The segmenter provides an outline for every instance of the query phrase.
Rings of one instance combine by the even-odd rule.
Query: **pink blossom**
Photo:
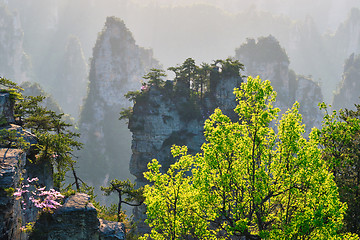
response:
[[[27,178],[27,181],[30,183],[34,181],[38,181],[39,179],[36,177],[31,179]]]
[[[21,197],[22,196],[22,192],[20,191],[16,191],[18,192],[13,193],[13,196]]]

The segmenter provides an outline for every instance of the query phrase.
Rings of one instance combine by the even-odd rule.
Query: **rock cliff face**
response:
[[[338,55],[343,57],[340,59],[343,59],[353,53],[360,54],[360,9],[354,7],[350,12],[348,17],[339,27],[333,37],[334,44],[337,45],[336,51],[338,51]]]
[[[26,222],[35,221],[37,214],[37,210],[33,208],[22,209],[20,203],[20,199],[16,199],[12,194],[15,188],[20,187],[21,178],[27,179],[28,178],[38,177],[39,181],[38,183],[44,186],[52,187],[52,169],[49,164],[36,165],[32,164],[27,160],[27,156],[33,152],[31,148],[27,151],[11,148],[0,143],[0,224],[0,239],[26,239],[26,234],[20,232],[20,227]],[[12,124],[14,118],[13,115],[12,104],[8,93],[0,93],[0,118],[4,120],[1,124],[0,130],[14,130],[19,136],[21,135],[30,145],[36,143],[35,136],[16,125]],[[25,203],[29,206],[29,199],[24,199]]]
[[[129,91],[139,89],[141,85],[141,80],[148,69],[158,66],[158,62],[152,57],[152,51],[139,47],[136,43],[131,33],[126,27],[123,21],[114,17],[108,17],[103,30],[99,35],[95,46],[93,50],[93,57],[91,61],[88,94],[82,108],[79,124],[84,148],[80,155],[79,163],[81,176],[85,176],[86,180],[95,185],[105,185],[107,181],[113,178],[123,178],[130,177],[128,169],[130,154],[129,142],[131,141],[131,136],[124,122],[118,120],[120,111],[130,106],[129,102],[123,95]]]
[[[13,105],[11,101],[10,102],[10,97],[9,93],[0,93],[0,126],[2,125],[6,125],[14,122],[13,109]]]
[[[227,115],[234,118],[235,114],[233,110],[236,105],[235,96],[233,93],[233,89],[240,86],[242,81],[241,77],[223,77],[218,69],[213,69],[210,76],[210,80],[215,76],[219,77],[219,84],[216,84],[213,91],[206,93],[204,98],[197,105],[185,94],[177,94],[172,80],[167,81],[164,87],[150,86],[150,88],[142,93],[141,98],[137,98],[136,103],[133,109],[133,114],[129,122],[129,128],[133,135],[132,144],[132,154],[130,164],[130,171],[136,178],[136,182],[140,187],[148,183],[143,176],[143,172],[147,171],[147,165],[152,159],[156,158],[163,167],[164,172],[175,160],[172,156],[170,151],[173,144],[182,146],[184,145],[188,146],[189,153],[196,153],[200,151],[201,146],[205,140],[203,134],[204,121],[212,114],[214,109],[218,107]],[[144,213],[146,209],[142,206],[134,209],[134,220],[140,220],[137,226],[140,233],[149,232],[149,229],[143,221],[146,217]]]
[[[22,170],[24,169],[26,161],[26,156],[21,150],[4,148],[0,145],[0,216],[0,239],[20,239],[21,234],[19,229],[21,225],[22,217],[22,211],[19,200],[18,202],[12,195],[12,190],[19,186]],[[12,104],[8,93],[0,93],[0,117],[2,121],[0,129],[9,128],[9,124],[14,121]]]
[[[359,54],[360,52],[360,8],[353,8],[349,13],[347,19],[342,23],[339,26],[334,34],[328,34],[323,37],[322,46],[318,46],[323,49],[319,59],[317,57],[317,62],[322,62],[324,63],[322,68],[318,68],[325,73],[321,76],[324,83],[322,87],[326,98],[329,103],[333,100],[333,92],[338,90],[339,78],[340,80],[343,72],[343,66],[344,62],[352,53]]]
[[[30,67],[30,63],[29,59],[25,53],[23,49],[23,32],[21,27],[19,18],[16,13],[13,13],[9,11],[6,5],[0,4],[0,75],[5,76],[10,79],[14,81],[20,82],[24,81],[29,80],[28,73]]]
[[[69,38],[65,51],[60,61],[57,75],[56,84],[56,90],[53,90],[54,94],[53,94],[57,101],[63,109],[64,113],[69,114],[77,120],[79,117],[80,106],[84,97],[85,97],[88,81],[88,68],[81,45],[79,39],[73,36]]]
[[[259,75],[263,80],[267,79],[271,81],[272,85],[277,93],[277,99],[276,106],[283,110],[282,112],[291,107],[296,100],[300,103],[300,112],[303,116],[303,121],[306,125],[308,131],[314,126],[320,128],[323,114],[318,109],[317,104],[323,101],[323,98],[320,86],[309,78],[300,75],[296,75],[293,71],[289,69],[289,59],[284,49],[282,49],[278,41],[273,36],[259,38],[257,42],[253,39],[248,39],[248,41],[236,50],[236,58],[245,65],[245,74],[248,75],[255,76]]]
[[[77,194],[69,197],[63,205],[54,212],[54,214],[43,214],[36,223],[34,232],[30,236],[29,240],[37,240],[41,239],[48,240],[114,240],[125,240],[125,228],[123,223],[115,222],[111,222],[100,219],[97,218],[97,211],[90,202],[90,198],[88,195],[81,193],[77,193]]]
[[[90,197],[85,194],[77,194],[68,198],[65,203],[52,214],[42,214],[40,218],[36,223],[34,232],[31,234],[30,239],[54,239],[58,240],[62,239],[91,240],[95,240],[99,239],[99,234],[98,230],[99,226],[99,221],[97,218],[97,213],[95,208],[90,202]]]
[[[342,78],[342,80],[339,85],[337,91],[334,95],[333,102],[332,106],[336,109],[345,108],[356,110],[354,104],[359,104],[360,100],[359,101],[360,93],[360,55],[352,54],[345,62],[344,68],[344,72]]]
[[[23,212],[20,205],[20,201],[11,196],[12,194],[9,190],[19,186],[20,180],[21,175],[20,174],[24,166],[26,161],[25,154],[23,154],[21,150],[17,150],[11,149],[7,152],[4,160],[6,149],[0,148],[1,167],[0,172],[0,235],[0,239],[21,239],[21,233],[20,231],[21,223],[24,219],[23,218]]]

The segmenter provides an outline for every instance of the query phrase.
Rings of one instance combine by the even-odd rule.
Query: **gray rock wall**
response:
[[[349,58],[345,61],[343,74],[342,79],[339,85],[337,90],[334,95],[332,106],[337,110],[346,108],[349,109],[354,110],[356,109],[354,104],[360,104],[360,83],[359,79],[360,75],[360,55],[351,54]]]
[[[13,109],[13,104],[11,100],[10,101],[10,97],[9,93],[1,93],[0,91],[0,126],[3,125],[7,125],[8,123],[12,123],[14,122]]]
[[[131,140],[131,135],[124,121],[119,121],[119,114],[122,109],[131,106],[130,102],[123,96],[129,91],[133,91],[140,88],[142,78],[149,69],[158,66],[158,62],[153,58],[151,50],[142,48],[137,45],[130,31],[121,20],[114,17],[108,17],[105,24],[104,29],[100,33],[93,51],[93,57],[91,62],[89,80],[89,91],[82,108],[79,125],[81,133],[81,140],[84,144],[84,149],[79,153],[80,157],[78,161],[80,166],[79,175],[89,183],[95,186],[105,186],[109,180],[116,178],[128,178],[130,175],[128,168],[131,150],[129,143]]]
[[[47,240],[121,240],[125,239],[125,227],[123,223],[107,221],[97,218],[97,211],[90,201],[90,196],[82,193],[77,193],[77,194],[70,196],[61,207],[56,210],[53,214],[42,214],[37,222],[36,222],[34,231],[30,236],[29,240],[40,240],[38,239]]]
[[[285,113],[288,108],[291,108],[295,101],[298,101],[300,105],[300,112],[303,116],[303,122],[306,126],[306,130],[310,131],[313,126],[320,128],[323,115],[318,107],[318,103],[324,101],[321,89],[321,87],[309,77],[298,75],[293,71],[289,69],[290,62],[285,51],[274,37],[270,35],[271,36],[259,38],[256,42],[253,38],[236,50],[236,58],[245,65],[245,75],[256,77],[259,76],[263,80],[270,80],[272,86],[277,93],[277,99],[275,106],[280,108],[282,110],[280,114]]]
[[[25,221],[23,214],[23,210],[21,209],[20,200],[16,200],[12,195],[13,191],[10,190],[14,189],[19,186],[21,175],[22,170],[24,167],[26,160],[26,156],[21,150],[0,148],[0,162],[1,166],[0,171],[0,233],[0,239],[15,239],[23,239],[24,235],[21,233],[20,228],[23,221]],[[6,156],[4,156],[6,151]]]
[[[15,189],[20,187],[24,179],[36,177],[39,179],[38,184],[50,188],[53,186],[52,179],[52,168],[50,164],[33,164],[28,161],[27,157],[33,150],[31,147],[26,150],[11,148],[0,144],[0,239],[18,240],[27,239],[27,234],[20,231],[20,227],[24,226],[26,223],[35,221],[38,215],[38,210],[32,206],[28,198],[24,197],[24,199],[13,196]],[[16,125],[10,123],[14,122],[13,113],[13,104],[8,93],[0,93],[0,115],[3,121],[0,130],[15,131],[18,137],[21,137],[31,145],[36,143],[35,136]],[[23,205],[19,202],[23,201],[28,206],[22,209]]]

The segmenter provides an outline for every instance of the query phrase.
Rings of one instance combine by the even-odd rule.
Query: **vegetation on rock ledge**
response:
[[[162,173],[158,161],[154,160],[148,165],[149,171],[143,174],[153,185],[146,185],[145,190],[148,222],[152,229],[151,235],[145,235],[142,239],[209,239],[226,239],[244,236],[249,239],[358,239],[356,235],[341,235],[343,217],[347,206],[339,200],[338,189],[319,148],[320,139],[317,130],[311,132],[308,140],[303,137],[304,127],[297,103],[283,115],[280,121],[276,121],[278,109],[273,107],[276,95],[269,82],[249,77],[247,82],[234,91],[238,102],[235,112],[239,115],[240,122],[233,122],[218,109],[205,121],[204,133],[207,142],[203,144],[201,153],[189,155],[186,147],[172,146],[172,154],[179,160],[171,166],[166,173]],[[277,130],[270,127],[275,120]]]

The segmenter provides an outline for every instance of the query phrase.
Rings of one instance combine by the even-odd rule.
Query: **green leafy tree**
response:
[[[356,105],[356,111],[344,109],[338,112],[334,111],[330,114],[327,110],[327,106],[323,103],[319,106],[325,110],[325,114],[323,123],[323,127],[321,130],[321,144],[323,148],[323,158],[328,163],[330,171],[334,174],[335,180],[339,189],[340,197],[341,201],[346,202],[348,206],[348,209],[345,215],[345,224],[346,230],[355,233],[360,234],[360,105]]]
[[[183,78],[185,83],[190,89],[190,87],[191,82],[193,86],[196,81],[197,73],[197,68],[198,68],[195,63],[195,60],[191,58],[189,58],[185,60],[182,66],[181,73],[182,71],[182,80]]]
[[[240,74],[240,70],[244,70],[244,65],[237,60],[235,60],[231,58],[228,58],[224,60],[218,60],[214,61],[213,66],[219,66],[221,70],[221,74],[225,77],[238,77]]]
[[[200,99],[203,99],[203,97],[205,93],[209,88],[210,82],[210,77],[211,69],[212,69],[210,65],[206,63],[202,63],[200,67],[199,66],[197,71],[198,73],[198,77],[196,81],[197,84],[200,91]]]
[[[168,68],[168,70],[173,71],[175,74],[176,87],[178,94],[187,96],[191,94],[190,88],[191,89],[197,89],[198,87],[198,72],[197,74],[198,67],[195,63],[195,60],[191,58],[187,58],[182,65],[176,67],[172,67]]]
[[[38,152],[37,158],[35,162],[51,162],[55,169],[54,176],[54,183],[56,188],[61,189],[61,183],[65,181],[65,173],[71,170],[74,174],[75,179],[76,177],[74,166],[75,162],[73,159],[72,151],[81,149],[82,144],[76,140],[81,135],[71,130],[72,125],[64,121],[64,114],[59,112],[59,114],[40,105],[44,98],[43,96],[34,97],[30,96],[21,99],[15,106],[15,113],[16,123],[25,128],[30,130],[34,134],[36,135],[37,141],[36,148]]]
[[[122,181],[120,181],[116,179],[110,181],[110,186],[106,187],[101,186],[101,190],[105,192],[103,193],[108,196],[113,192],[117,192],[119,200],[118,204],[117,213],[117,221],[123,221],[122,217],[120,217],[125,215],[122,211],[122,204],[125,204],[131,206],[140,206],[143,202],[144,201],[143,194],[143,189],[142,187],[137,189],[135,189],[135,183],[131,183],[130,180]]]
[[[10,129],[2,128],[4,129],[0,129],[0,147],[5,148],[7,148],[6,149],[3,156],[3,161],[5,161],[8,152],[11,148],[15,148],[25,150],[29,149],[30,145],[24,138],[23,136],[24,134],[23,133],[19,133],[14,129]]]
[[[213,64],[211,64],[212,72],[211,70],[210,81],[210,91],[213,95],[216,91],[216,89],[221,80],[227,78],[235,78],[240,80],[240,70],[244,70],[244,66],[237,60],[235,60],[231,58],[227,58],[226,60],[215,60]],[[237,82],[236,86],[237,85],[241,82]]]
[[[148,80],[148,83],[159,87],[163,86],[164,82],[164,80],[162,78],[166,76],[165,71],[161,69],[157,69],[153,68],[154,69],[150,69],[150,72],[146,74],[143,78]]]
[[[0,92],[7,92],[10,94],[10,98],[15,101],[22,98],[22,96],[21,91],[24,90],[15,83],[10,80],[5,78],[6,77],[0,77],[0,83],[1,89],[0,87]]]
[[[179,158],[165,173],[161,172],[159,163],[155,160],[148,164],[149,171],[143,174],[153,185],[146,185],[144,193],[147,209],[148,223],[152,229],[151,235],[142,237],[156,239],[239,239],[243,236],[247,239],[333,239],[342,238],[339,234],[346,205],[340,202],[336,185],[326,163],[322,160],[322,152],[319,146],[319,136],[317,131],[311,132],[308,140],[303,137],[305,131],[298,110],[298,102],[283,115],[281,120],[275,123],[276,131],[271,127],[280,110],[273,106],[276,94],[268,81],[249,77],[247,83],[242,84],[240,89],[234,89],[238,103],[235,111],[239,116],[239,122],[233,122],[218,109],[205,121],[204,133],[206,140],[202,147],[202,152],[195,155],[188,154],[186,147],[173,146],[172,150],[173,156]],[[346,235],[347,240],[357,236]]]

